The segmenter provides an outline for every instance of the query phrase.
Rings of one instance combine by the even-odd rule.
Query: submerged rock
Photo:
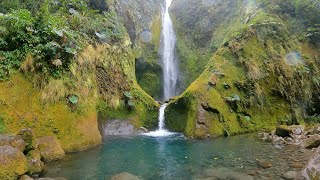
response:
[[[16,179],[27,172],[27,162],[26,158],[23,153],[16,148],[9,146],[5,146],[0,146],[0,179],[6,180],[4,179]]]
[[[204,174],[205,178],[214,179],[224,179],[241,180],[251,180],[255,179],[251,176],[240,172],[234,171],[230,169],[226,168],[213,168],[211,169],[206,169],[204,172]]]
[[[54,161],[57,160],[61,159],[65,156],[65,152],[64,151],[61,147],[60,143],[56,137],[54,136],[46,136],[38,139],[39,147],[40,155],[41,153],[41,158],[46,162]]]
[[[262,159],[260,160],[261,159],[257,159],[257,165],[265,169],[268,168],[272,167],[272,165],[270,161]]]
[[[298,175],[299,174],[295,171],[290,171],[284,174],[283,175],[282,177],[287,180],[292,180],[297,179]]]
[[[111,180],[143,180],[137,176],[131,174],[126,172],[123,172],[125,173],[118,174],[112,177]]]

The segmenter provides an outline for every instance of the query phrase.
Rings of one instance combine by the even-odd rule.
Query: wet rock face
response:
[[[27,162],[26,158],[22,152],[15,148],[10,146],[4,145],[6,146],[0,146],[0,155],[1,153],[0,160],[0,179],[16,179],[20,176],[27,172]]]
[[[39,145],[38,147],[41,155],[41,158],[46,162],[54,161],[57,160],[62,159],[65,155],[65,153],[60,144],[57,138],[53,136],[44,136],[46,137],[42,137],[37,140]]]
[[[115,4],[118,14],[122,16],[124,19],[125,23],[124,23],[129,34],[130,38],[134,44],[139,34],[144,31],[149,29],[155,16],[159,15],[161,11],[161,7],[162,1],[160,0],[120,0]]]
[[[105,122],[101,125],[102,131],[104,134],[105,135],[136,135],[144,133],[148,131],[148,130],[142,127],[143,128],[136,129],[129,121],[123,120],[109,120]]]
[[[228,1],[222,0],[209,1],[207,0],[195,0],[191,1],[187,0],[177,0],[173,1],[172,8],[172,12],[178,22],[182,26],[177,30],[183,31],[183,34],[194,41],[198,46],[205,47],[209,45],[214,31],[217,26],[218,26],[231,15],[235,6],[235,1],[226,0]]]

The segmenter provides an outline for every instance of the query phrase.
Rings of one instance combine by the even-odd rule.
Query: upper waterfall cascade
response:
[[[169,8],[172,2],[172,0],[166,0],[166,6],[163,12],[162,23],[162,40],[163,46],[161,50],[161,58],[163,69],[163,85],[164,83],[163,92],[163,100],[167,100],[176,95],[177,83],[179,72],[178,64],[175,60],[175,54],[176,38],[175,33],[173,28],[173,24],[169,13]]]

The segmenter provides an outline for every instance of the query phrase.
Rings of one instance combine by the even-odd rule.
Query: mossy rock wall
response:
[[[139,85],[151,96],[156,99],[161,99],[162,93],[162,69],[160,63],[159,64],[160,57],[158,52],[160,43],[161,31],[161,7],[163,3],[161,0],[142,0],[136,1],[132,0],[128,1],[120,1],[115,4],[116,9],[119,15],[123,17],[126,28],[129,34],[130,38],[135,50],[136,66],[136,78]]]
[[[202,138],[207,136],[228,135],[263,130],[269,131],[279,124],[303,124],[306,116],[305,107],[312,105],[312,94],[317,94],[319,87],[318,81],[313,78],[319,79],[319,49],[314,45],[309,43],[307,39],[299,39],[287,31],[287,25],[282,19],[275,15],[268,15],[263,9],[257,9],[257,13],[249,17],[248,22],[243,22],[240,31],[224,40],[228,40],[222,44],[212,56],[201,75],[191,84],[183,94],[169,104],[166,116],[166,123],[169,129],[180,131],[191,137],[198,137]],[[297,54],[297,63],[291,63],[291,54]]]
[[[151,129],[157,127],[157,115],[159,107],[159,104],[138,85],[135,76],[135,63],[134,52],[130,46],[130,41],[126,41],[119,45],[111,46],[104,46],[99,50],[101,56],[96,58],[96,73],[98,85],[99,99],[98,107],[101,120],[116,119],[121,119],[130,120],[137,128],[144,126]],[[126,94],[130,95],[130,98],[126,97]]]
[[[83,150],[101,143],[101,135],[98,129],[98,114],[102,114],[105,120],[113,118],[121,118],[123,115],[138,127],[143,126],[151,127],[156,127],[157,120],[156,116],[159,106],[149,95],[144,92],[136,82],[133,51],[130,46],[130,42],[128,39],[116,45],[96,45],[95,47],[88,45],[70,67],[70,72],[65,76],[59,79],[44,77],[34,72],[15,72],[8,81],[0,82],[0,114],[2,133],[14,134],[22,128],[31,127],[39,138],[41,136],[54,135],[58,137],[64,150],[68,152]],[[124,92],[132,93],[133,108],[129,110],[128,106],[125,102]],[[77,101],[71,101],[69,97],[76,97]],[[122,112],[117,114],[114,112]]]
[[[177,52],[179,59],[180,67],[183,78],[185,89],[202,73],[210,58],[219,47],[231,37],[240,32],[246,19],[253,11],[253,6],[249,1],[235,0],[226,0],[208,1],[196,0],[192,1],[184,0],[177,0],[172,2],[171,12],[171,16],[173,19],[174,26],[177,37]]]

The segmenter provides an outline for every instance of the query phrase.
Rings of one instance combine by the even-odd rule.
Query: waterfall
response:
[[[167,104],[163,104],[163,106],[162,104],[159,110],[158,123],[158,129],[156,131],[152,131],[148,133],[145,133],[144,135],[157,137],[174,135],[176,133],[170,132],[167,130],[166,130],[164,126],[165,126],[165,110],[167,106]]]
[[[169,8],[173,0],[166,0],[166,6],[162,14],[162,42],[161,57],[163,73],[163,85],[164,83],[163,91],[163,100],[167,100],[176,95],[176,90],[179,71],[178,65],[175,59],[175,49],[176,39],[171,18],[169,12]],[[165,129],[165,110],[168,104],[162,104],[159,110],[158,125],[158,130],[147,133],[144,135],[151,136],[169,136],[175,134],[175,133],[170,132]]]
[[[176,95],[176,87],[178,78],[179,70],[177,62],[175,60],[175,51],[176,39],[171,18],[169,12],[169,8],[172,2],[172,0],[165,0],[166,2],[166,6],[163,12],[162,19],[162,42],[161,57],[163,73],[163,85],[164,83],[163,92],[163,99],[166,100]]]
[[[167,106],[167,104],[163,104],[163,106],[162,104],[159,110],[159,114],[158,121],[159,119],[158,126],[158,130],[160,131],[164,130],[165,122],[164,123],[165,119],[165,109]]]

